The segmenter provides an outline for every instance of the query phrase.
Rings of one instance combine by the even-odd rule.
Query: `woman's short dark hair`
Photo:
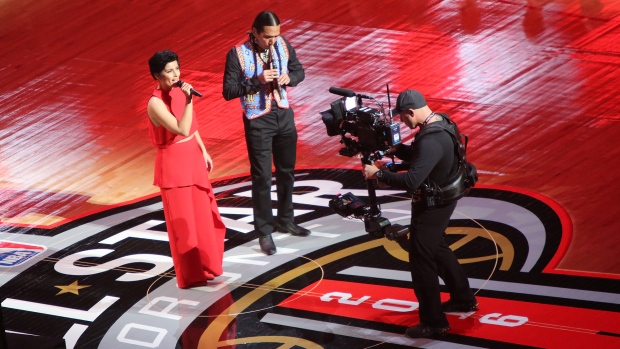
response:
[[[270,11],[264,11],[259,13],[255,19],[251,27],[256,28],[258,34],[264,32],[264,26],[276,26],[280,25],[280,21],[276,14]]]
[[[164,70],[167,64],[171,62],[177,61],[180,68],[180,62],[177,54],[169,50],[160,51],[155,53],[149,60],[149,64],[150,72],[152,76],[155,80],[157,79],[155,75],[159,73]]]

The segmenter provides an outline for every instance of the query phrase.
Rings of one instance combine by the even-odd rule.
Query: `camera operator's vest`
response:
[[[466,159],[466,151],[468,140],[467,136],[461,134],[455,122],[449,118],[446,114],[438,113],[446,120],[447,124],[443,122],[434,122],[426,126],[415,136],[416,141],[426,134],[445,131],[449,133],[454,143],[454,148],[455,156],[458,162],[457,173],[444,182],[439,184],[432,182],[427,178],[420,188],[415,191],[413,195],[414,202],[425,202],[427,207],[433,207],[436,205],[447,204],[456,201],[468,193],[470,188],[474,186],[478,179],[476,167]]]
[[[241,103],[245,116],[249,119],[257,118],[271,111],[271,103],[275,102],[279,108],[285,109],[289,109],[289,104],[286,91],[284,87],[280,88],[280,93],[274,95],[273,88],[274,84],[269,83],[267,84],[262,84],[258,92],[245,95],[240,98]],[[264,71],[263,62],[259,56],[255,51],[252,43],[249,41],[242,45],[235,48],[236,50],[240,64],[246,80],[256,77]],[[282,38],[278,37],[274,46],[276,54],[271,58],[274,68],[278,70],[279,74],[288,74],[288,66],[289,53],[286,44]]]

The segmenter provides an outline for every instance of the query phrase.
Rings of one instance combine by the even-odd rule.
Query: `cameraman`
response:
[[[445,241],[445,230],[458,202],[443,203],[429,208],[426,201],[412,200],[412,215],[410,227],[410,242],[409,257],[413,288],[419,303],[420,324],[406,329],[406,336],[413,338],[427,337],[447,332],[450,328],[444,312],[468,312],[476,309],[478,304],[470,288],[467,277],[453,252]],[[400,144],[395,150],[395,154],[399,159],[412,161],[407,173],[393,173],[381,170],[373,165],[364,165],[363,171],[365,179],[377,179],[383,184],[394,187],[407,189],[411,192],[418,190],[427,179],[435,183],[442,183],[449,179],[458,170],[458,159],[455,155],[455,144],[448,132],[431,132],[416,138],[410,146]],[[431,111],[421,93],[414,90],[407,90],[399,94],[394,112],[399,114],[402,122],[411,129],[420,127],[420,132],[433,123],[447,123],[444,117]],[[450,300],[441,304],[438,276],[442,278],[450,293]]]

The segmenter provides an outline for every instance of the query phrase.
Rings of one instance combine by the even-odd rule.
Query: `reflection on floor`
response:
[[[147,2],[22,1],[8,0],[0,3],[3,67],[0,76],[0,298],[9,348],[294,348],[532,348],[619,347],[620,273],[618,223],[613,214],[620,188],[617,167],[620,105],[616,96],[620,56],[619,3],[612,0],[401,1],[338,3],[316,0],[290,4],[261,1],[251,3],[182,1],[176,4]],[[394,106],[397,93],[411,87],[424,93],[431,109],[449,114],[469,137],[469,158],[479,168],[480,182],[458,205],[447,234],[481,302],[477,312],[448,315],[452,330],[446,336],[416,341],[403,337],[404,329],[418,322],[416,298],[411,289],[406,252],[398,243],[368,235],[360,221],[344,219],[327,207],[328,199],[347,190],[366,200],[368,192],[360,174],[360,159],[338,155],[340,137],[328,137],[320,115],[338,96],[327,92],[332,85],[377,98],[363,102],[372,108]],[[290,91],[299,135],[295,200],[296,221],[313,231],[306,239],[275,233],[277,255],[263,256],[253,231],[249,171],[239,102],[222,99],[221,86],[226,51],[243,41],[255,15],[268,7],[282,18],[282,34],[291,41],[306,71],[306,80]],[[227,228],[224,273],[205,287],[183,290],[176,288],[159,194],[152,182],[154,151],[148,139],[145,104],[154,83],[147,71],[147,58],[161,49],[171,49],[180,55],[183,77],[205,96],[195,101],[202,135],[216,166],[212,179]],[[407,225],[410,208],[406,193],[392,188],[376,191],[382,212],[392,223]],[[400,125],[404,142],[411,142],[415,133]]]

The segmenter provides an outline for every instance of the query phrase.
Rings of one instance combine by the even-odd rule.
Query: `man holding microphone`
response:
[[[276,253],[276,247],[271,236],[273,231],[288,233],[295,236],[308,236],[310,231],[294,223],[292,195],[294,183],[294,170],[296,159],[297,133],[294,120],[294,113],[289,103],[286,86],[294,87],[304,79],[304,70],[296,55],[294,48],[280,33],[280,20],[272,11],[263,11],[255,19],[249,34],[249,40],[242,45],[234,47],[227,53],[223,85],[223,95],[226,100],[240,98],[243,114],[245,136],[251,168],[252,188],[252,201],[254,217],[254,228],[259,237],[259,243],[262,251],[268,255]],[[277,218],[273,218],[271,197],[272,159],[275,169],[277,200]]]

